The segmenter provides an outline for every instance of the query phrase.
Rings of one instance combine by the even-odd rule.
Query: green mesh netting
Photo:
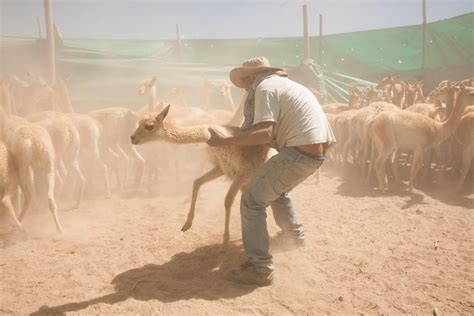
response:
[[[68,78],[74,105],[85,110],[101,106],[119,105],[137,108],[146,102],[135,91],[142,80],[153,75],[158,76],[158,95],[164,95],[170,88],[178,86],[185,87],[189,100],[199,103],[203,77],[228,81],[228,70],[249,58],[257,56],[267,56],[274,65],[292,68],[302,80],[327,89],[329,99],[346,100],[348,88],[354,83],[362,86],[378,81],[389,72],[396,73],[404,79],[419,78],[422,74],[422,26],[407,26],[403,27],[324,36],[322,43],[322,57],[318,56],[320,41],[318,37],[310,37],[310,55],[313,60],[320,61],[320,65],[308,60],[302,66],[303,38],[219,39],[207,39],[185,40],[178,46],[175,41],[74,39],[64,39],[65,47],[57,52],[58,70],[61,76]],[[455,80],[472,76],[474,56],[473,51],[473,34],[474,12],[453,18],[427,24],[426,31],[425,86],[428,90],[440,80],[448,78]],[[0,48],[1,66],[0,73],[3,77],[21,74],[27,71],[43,72],[41,61],[44,54],[44,42],[32,39],[1,37]],[[242,93],[234,88],[234,94]]]

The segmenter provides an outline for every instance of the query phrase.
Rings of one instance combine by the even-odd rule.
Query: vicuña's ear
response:
[[[156,81],[156,76],[153,76],[151,80],[151,84],[152,82],[154,84]]]
[[[156,121],[158,121],[162,122],[166,117],[167,116],[171,105],[169,103],[156,117]]]

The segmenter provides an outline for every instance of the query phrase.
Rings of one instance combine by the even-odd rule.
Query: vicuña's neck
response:
[[[226,102],[228,107],[233,111],[235,111],[235,107],[232,97],[230,93],[229,93],[224,96],[225,102]]]
[[[449,115],[448,119],[441,124],[441,129],[440,134],[443,140],[448,138],[454,131],[461,117],[464,110],[465,105],[463,91],[460,91],[455,98],[453,91],[448,95],[447,106],[449,102],[452,105],[454,102],[454,107]]]
[[[150,90],[149,94],[148,95],[148,107],[149,111],[153,111],[154,107],[156,103],[156,87],[153,86]]]
[[[209,126],[207,125],[203,125],[187,127],[178,127],[172,123],[165,122],[163,127],[161,131],[160,130],[160,135],[163,140],[171,143],[180,144],[206,143],[210,139],[210,134],[208,130]]]

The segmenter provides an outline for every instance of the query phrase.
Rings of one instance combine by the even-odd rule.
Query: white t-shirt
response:
[[[326,116],[314,94],[307,88],[285,77],[277,76],[273,76],[261,82],[257,88],[255,94],[255,109],[254,124],[262,122],[276,122],[273,135],[278,149],[288,147],[329,142],[332,143],[336,141],[335,137]]]

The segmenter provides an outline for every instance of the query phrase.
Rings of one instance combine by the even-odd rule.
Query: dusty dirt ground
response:
[[[291,251],[273,250],[277,278],[273,286],[261,288],[232,284],[223,277],[227,270],[243,263],[238,202],[233,207],[231,231],[232,244],[227,253],[219,253],[224,221],[223,199],[229,183],[219,180],[203,187],[198,203],[194,224],[190,231],[183,234],[180,230],[188,210],[187,194],[192,182],[187,181],[177,196],[164,182],[150,194],[116,194],[111,198],[86,200],[78,210],[61,212],[60,217],[66,233],[56,235],[52,218],[46,210],[29,213],[25,219],[25,228],[30,232],[27,237],[18,233],[0,236],[1,299],[0,314],[145,314],[216,315],[247,314],[281,315],[360,314],[432,314],[435,308],[441,315],[456,314],[474,314],[473,290],[474,286],[473,209],[474,195],[454,196],[439,190],[406,192],[401,190],[382,194],[367,188],[357,175],[343,175],[326,167],[319,184],[310,178],[292,193],[299,217],[307,229],[305,247]],[[278,231],[269,211],[269,233],[274,236]]]

